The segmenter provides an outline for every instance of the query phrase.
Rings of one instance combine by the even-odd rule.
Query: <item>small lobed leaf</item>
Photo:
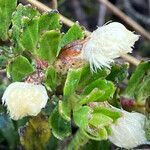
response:
[[[128,83],[128,85],[123,94],[122,95],[122,96],[130,99],[134,99],[139,103],[144,103],[147,97],[150,96],[150,90],[149,86],[150,80],[150,62],[141,62],[136,69],[132,75]]]
[[[60,22],[59,15],[57,11],[50,11],[52,12],[48,12],[41,15],[39,19],[39,32],[42,33],[44,31],[50,30],[54,30],[59,29],[57,30],[61,29],[62,24],[61,26]]]
[[[108,134],[106,128],[98,129],[94,128],[93,130],[91,127],[89,131],[84,130],[84,133],[89,139],[97,141],[106,140],[108,139]]]
[[[48,31],[43,34],[40,40],[40,47],[37,51],[37,54],[41,59],[46,60],[50,62],[52,64],[56,58],[57,53],[58,49],[58,46],[60,41],[61,35],[59,31],[51,30],[52,31]]]
[[[76,124],[78,126],[83,129],[86,129],[88,126],[88,122],[89,124],[88,120],[91,110],[91,108],[87,106],[83,106],[73,111],[73,117],[74,121]]]
[[[32,43],[33,45],[32,38],[32,37],[36,38],[38,37],[34,37],[35,32],[37,34],[38,29],[37,24],[38,26],[37,19],[35,19],[32,21],[33,18],[40,15],[38,11],[30,6],[28,5],[24,6],[21,4],[19,4],[16,11],[14,13],[12,19],[12,39],[15,46],[14,50],[18,53],[19,52],[21,52],[26,49],[32,51],[34,47],[36,46],[32,47],[31,46]],[[35,26],[35,31],[28,37],[30,41],[27,43],[28,38],[24,44],[23,45],[20,35],[24,36],[23,37],[23,38],[27,38],[27,34],[29,35],[31,33],[28,31],[32,31]],[[25,47],[23,46],[28,46],[28,44],[30,45],[30,49],[29,47]],[[29,24],[26,23],[26,25],[23,23],[28,22]],[[28,28],[29,25],[29,30]],[[31,44],[30,43],[31,42]]]
[[[102,101],[107,100],[111,98],[112,98],[116,88],[115,87],[113,83],[109,81],[100,79],[93,81],[92,83],[85,87],[82,93],[83,98],[81,102],[83,104],[90,102],[98,101]]]
[[[94,81],[98,79],[104,79],[109,75],[110,71],[108,68],[106,68],[98,69],[97,72],[91,72],[90,67],[91,66],[87,65],[83,66],[83,67],[81,75],[81,79],[78,86],[80,90],[81,89],[83,88]]]
[[[103,91],[97,88],[94,88],[88,95],[84,96],[83,97],[81,101],[80,100],[80,104],[83,104],[81,105],[86,104],[90,102],[96,102],[97,101],[102,102],[107,99],[104,98],[105,94],[105,91]]]
[[[62,38],[59,45],[59,51],[58,49],[57,55],[57,57],[59,53],[61,49],[61,48],[70,43],[74,41],[79,39],[83,39],[85,35],[84,31],[83,30],[79,25],[78,23],[75,23],[67,32]]]
[[[115,121],[123,115],[121,113],[110,108],[103,107],[101,106],[97,106],[99,107],[95,107],[93,110],[93,113],[100,113],[105,115],[113,119],[113,121]]]
[[[149,75],[148,75],[143,78],[143,82],[144,83],[140,84],[139,89],[137,89],[137,91],[135,93],[135,97],[138,103],[143,103],[141,104],[145,103],[146,99],[150,96],[150,72],[149,70]]]
[[[69,96],[70,96],[74,93],[77,86],[79,82],[82,70],[82,68],[77,68],[79,69],[69,69],[69,71],[67,75],[67,79],[66,79],[63,91],[64,96],[68,97]]]
[[[56,71],[54,67],[52,66],[48,67],[48,69],[46,71],[46,72],[45,76],[46,74],[45,82],[44,82],[47,87],[48,88],[49,88],[54,91],[56,90],[56,88],[58,80],[58,76]]]
[[[127,64],[113,64],[111,68],[111,72],[110,73],[106,78],[108,80],[118,83],[122,82],[128,75],[128,69],[129,65]]]
[[[102,129],[104,127],[110,125],[113,121],[111,118],[101,113],[94,113],[91,115],[91,119],[89,120],[89,124],[90,124],[95,127],[98,128]]]
[[[21,56],[16,57],[8,66],[7,70],[8,74],[12,77],[13,81],[19,81],[23,79],[23,78],[32,73],[33,73],[34,69],[26,57],[19,55]]]
[[[21,144],[22,144],[25,150],[31,150],[36,149],[40,150],[45,149],[45,146],[49,139],[51,135],[51,132],[49,126],[48,121],[46,117],[40,114],[41,115],[39,115],[35,117],[30,119],[27,125],[24,126],[19,129],[19,132]]]
[[[79,104],[80,98],[78,95],[74,94],[71,95],[66,97],[67,96],[63,96],[62,101],[59,101],[59,103],[58,107],[60,115],[65,119],[69,121],[71,120],[72,110],[74,110],[79,107],[80,107],[80,102]]]
[[[49,123],[51,128],[52,128],[52,132],[54,136],[60,140],[62,140],[67,137],[71,134],[71,125],[70,121],[68,121],[62,118],[59,113],[57,106],[52,113],[49,119]]]
[[[0,0],[0,39],[5,40],[9,39],[8,38],[8,33],[9,27],[11,23],[12,14],[15,10],[17,4],[17,0],[11,0],[11,3],[10,0]]]
[[[27,18],[23,18],[22,21],[24,25],[24,29],[22,33],[20,35],[20,43],[22,44],[23,48],[23,50],[25,50],[33,52],[37,49],[37,45],[39,37],[38,24],[38,18],[35,18],[31,20]]]

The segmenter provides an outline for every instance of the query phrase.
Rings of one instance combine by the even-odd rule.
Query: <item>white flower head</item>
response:
[[[109,136],[109,140],[116,145],[120,147],[128,149],[133,148],[139,145],[143,144],[147,144],[148,142],[146,138],[144,128],[145,116],[142,114],[134,112],[130,112],[132,113],[122,110],[118,110],[121,111],[123,115],[122,117],[118,119],[116,123],[111,125],[112,133],[112,134],[113,135]]]
[[[40,112],[42,108],[44,108],[47,102],[48,98],[48,96],[45,87],[42,85],[36,85],[32,83],[18,82],[14,82],[7,87],[3,95],[2,100],[3,104],[5,104],[9,113],[11,118],[15,120],[21,119],[21,118],[29,115],[30,116],[35,116]]]
[[[123,54],[130,53],[132,52],[132,48],[136,40],[137,41],[139,39],[139,35],[137,35],[130,31],[125,28],[125,26],[120,23],[116,22],[112,22],[97,29],[89,36],[89,40],[84,44],[82,54],[82,58],[86,60],[90,63],[91,70],[94,71],[104,66],[110,68],[110,63],[114,62],[114,59],[121,56]]]

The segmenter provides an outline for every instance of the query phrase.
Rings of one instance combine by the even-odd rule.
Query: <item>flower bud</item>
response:
[[[133,148],[137,146],[142,144],[146,144],[148,143],[146,138],[144,128],[145,116],[143,114],[132,112],[131,113],[123,110],[118,110],[122,112],[122,117],[118,119],[116,123],[111,125],[112,133],[112,134],[113,135],[109,136],[109,140],[116,145],[120,147],[128,149]]]
[[[84,59],[90,63],[90,66],[92,71],[97,71],[95,70],[105,66],[109,68],[110,68],[110,63],[114,62],[114,59],[121,56],[123,54],[130,53],[132,52],[132,48],[136,40],[137,41],[139,39],[139,35],[137,35],[130,31],[125,28],[125,26],[120,23],[116,22],[111,22],[113,23],[110,23],[101,27],[100,27],[96,30],[89,36],[89,40],[83,45],[82,55],[81,55],[83,59]]]
[[[45,87],[42,85],[36,85],[32,83],[18,82],[14,82],[7,87],[3,95],[2,99],[3,105],[4,103],[7,107],[8,113],[9,113],[11,118],[15,120],[21,119],[22,117],[29,116],[35,116],[40,112],[42,108],[44,108],[47,102],[48,98],[48,96]]]

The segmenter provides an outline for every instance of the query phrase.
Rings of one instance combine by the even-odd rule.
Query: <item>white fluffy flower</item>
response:
[[[45,87],[41,85],[34,85],[33,83],[15,82],[14,82],[7,87],[4,93],[2,98],[3,104],[5,104],[9,113],[11,118],[15,120],[21,119],[22,117],[27,116],[35,116],[40,112],[42,108],[44,108],[47,102],[48,98],[48,96]]]
[[[120,147],[129,149],[137,146],[141,144],[146,144],[148,143],[146,138],[145,135],[144,127],[145,117],[143,114],[132,112],[132,113],[122,110],[118,110],[122,112],[123,116],[117,120],[116,124],[111,124],[112,134],[109,138],[110,141],[116,145]]]
[[[139,38],[139,36],[130,31],[125,28],[125,26],[120,23],[116,22],[112,22],[114,23],[110,23],[101,27],[100,27],[91,34],[88,41],[84,44],[82,54],[82,58],[86,60],[90,63],[91,70],[95,71],[97,68],[101,68],[103,66],[110,67],[110,63],[114,62],[114,60],[112,59],[119,57],[123,54],[130,53],[132,52],[132,48],[136,40],[137,41]]]

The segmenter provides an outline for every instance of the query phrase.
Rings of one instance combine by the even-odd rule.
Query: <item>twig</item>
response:
[[[105,22],[106,6],[103,4],[99,4],[99,11],[98,24],[97,22],[98,26],[102,26]]]
[[[127,54],[124,54],[120,56],[122,57],[122,58],[128,62],[136,66],[139,66],[137,65],[141,62],[139,60],[132,56]]]
[[[38,8],[41,12],[45,12],[53,10],[43,4],[35,0],[20,0],[20,2],[25,2],[25,1],[29,3],[33,6]],[[139,60],[127,54],[120,56],[123,58],[128,62],[129,62],[134,65],[136,66],[141,62]],[[71,26],[75,23],[72,21],[60,14],[60,18],[62,22],[68,26]],[[92,33],[87,30],[85,30],[86,35],[88,36]]]
[[[57,9],[58,7],[57,0],[52,0],[52,9]]]
[[[132,19],[125,14],[115,6],[113,4],[106,0],[97,0],[100,2],[105,5],[106,5],[106,7],[110,10],[116,15],[119,17],[130,26],[136,31],[142,35],[144,37],[149,40],[150,40],[150,33],[147,31],[141,26]]]

